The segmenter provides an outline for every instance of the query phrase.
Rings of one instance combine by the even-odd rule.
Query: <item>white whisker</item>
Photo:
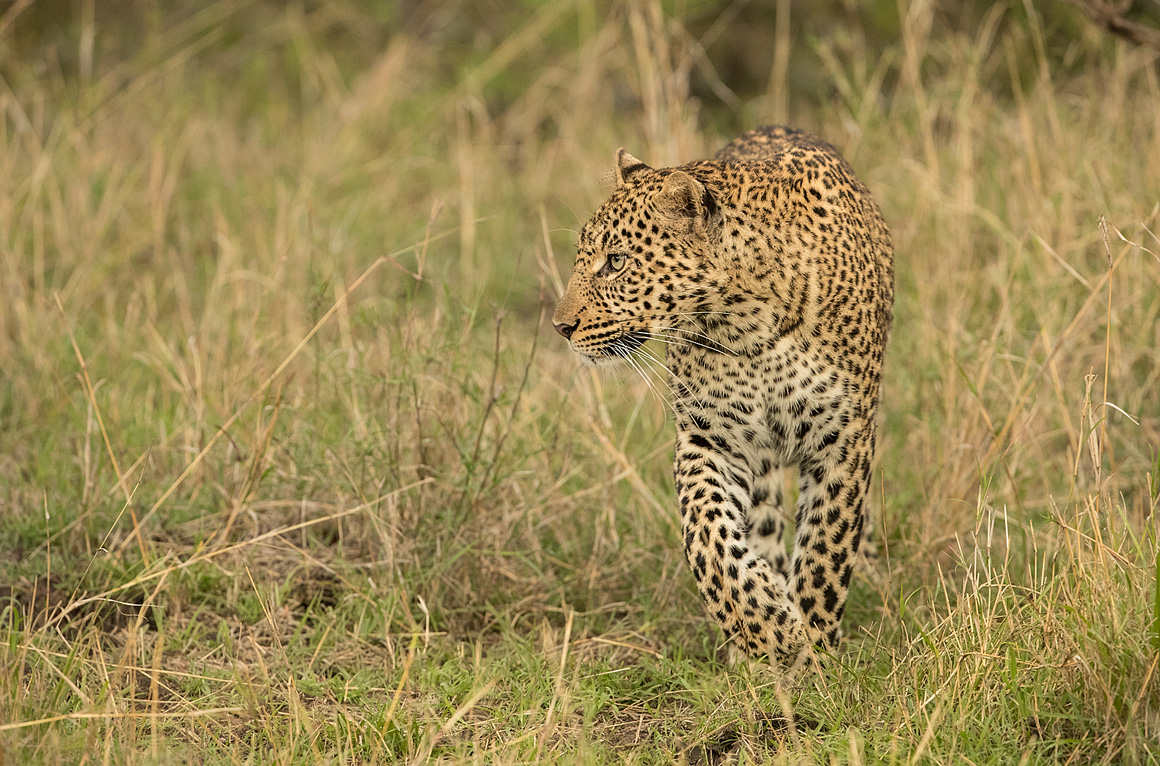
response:
[[[699,331],[690,329],[688,326],[670,326],[658,325],[657,329],[680,333],[702,338],[711,343],[720,343],[708,334],[701,325],[696,325]]]
[[[712,346],[684,337],[667,333],[659,333],[652,331],[649,336],[663,343],[683,343],[699,347],[718,353],[726,353],[737,356],[737,352],[731,350],[710,339],[710,342],[717,344]]]
[[[713,343],[718,342],[706,333],[692,331],[687,328],[679,327],[672,327],[658,326],[654,329],[686,335],[703,338],[707,341]]]
[[[650,354],[638,352],[639,355],[636,361],[638,364],[642,364],[651,372],[655,374],[663,381],[672,396],[665,398],[670,408],[675,414],[680,404],[681,400],[667,377],[658,373],[655,368],[654,363],[655,358]]]
[[[643,346],[640,351],[643,359],[651,368],[655,365],[659,366],[672,380],[682,386],[687,393],[689,397],[701,407],[705,409],[705,405],[693,392],[693,388],[682,378],[678,375],[652,352],[652,351]],[[673,394],[674,412],[677,410],[676,403],[681,402],[683,405],[683,400],[673,388],[673,384],[666,380],[666,385]]]
[[[661,393],[651,381],[646,373],[632,357],[630,351],[621,341],[617,340],[610,345],[617,350],[619,355],[639,374],[646,385],[655,397],[665,406],[672,407],[672,403],[666,398]]]

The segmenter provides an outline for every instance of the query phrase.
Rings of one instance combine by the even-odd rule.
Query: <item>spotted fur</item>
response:
[[[790,661],[808,644],[834,648],[866,517],[874,452],[881,366],[893,312],[893,251],[889,232],[871,195],[833,147],[805,133],[781,127],[765,127],[736,138],[711,160],[655,170],[620,149],[616,158],[617,189],[579,233],[577,262],[552,322],[583,360],[596,365],[626,360],[642,365],[649,338],[664,340],[677,430],[674,470],[686,556],[706,606],[728,638],[748,654]],[[786,554],[781,468],[798,466],[799,485],[792,559]]]

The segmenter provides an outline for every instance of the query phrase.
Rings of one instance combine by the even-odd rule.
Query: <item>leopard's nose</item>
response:
[[[554,326],[557,332],[566,339],[569,339],[578,327],[578,322],[570,324],[554,323]]]

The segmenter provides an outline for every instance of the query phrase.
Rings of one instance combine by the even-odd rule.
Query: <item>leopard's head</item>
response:
[[[721,231],[721,213],[710,191],[690,173],[680,169],[654,170],[620,148],[616,161],[617,188],[579,233],[577,258],[565,291],[553,315],[554,326],[586,363],[596,365],[611,363],[627,357],[648,339],[675,332],[689,317],[710,303],[717,279],[712,253]]]

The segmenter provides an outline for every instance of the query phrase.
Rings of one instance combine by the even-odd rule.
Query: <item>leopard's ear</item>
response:
[[[675,170],[666,175],[661,189],[654,198],[654,204],[659,212],[666,217],[680,230],[710,237],[718,231],[722,218],[719,207],[711,192],[698,180],[682,170]]]
[[[631,175],[642,170],[649,170],[650,168],[641,161],[630,154],[623,148],[619,148],[616,154],[616,182],[618,188],[623,187]]]

